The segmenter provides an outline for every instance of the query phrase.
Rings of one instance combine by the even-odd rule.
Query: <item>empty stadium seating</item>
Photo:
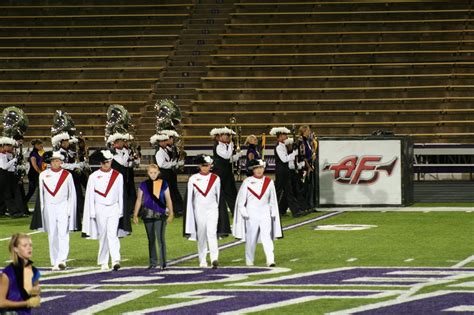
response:
[[[270,126],[309,123],[322,135],[366,135],[377,129],[391,130],[398,134],[414,135],[416,141],[441,142],[469,142],[474,137],[471,75],[473,67],[471,55],[473,51],[470,6],[465,2],[429,2],[393,1],[386,3],[375,1],[296,2],[280,1],[272,2],[240,1],[231,17],[218,50],[213,56],[208,75],[202,78],[203,83],[193,104],[188,126],[203,134],[213,124],[226,121],[234,114],[246,134],[268,132]]]
[[[0,106],[20,106],[28,115],[31,123],[26,138],[49,138],[53,114],[58,108],[69,112],[74,119],[78,129],[94,144],[103,145],[105,115],[108,105],[117,103],[122,104],[131,112],[135,124],[139,123],[142,111],[151,100],[155,84],[160,81],[160,73],[165,68],[167,57],[172,53],[176,41],[193,5],[192,1],[142,1],[138,3],[122,0],[102,2],[92,1],[4,1],[0,7]]]
[[[140,140],[145,143],[154,130],[153,104],[156,99],[173,98],[184,112],[183,131],[190,143],[200,144],[209,142],[208,130],[213,127],[228,124],[230,117],[235,116],[245,135],[267,133],[271,126],[309,124],[321,135],[366,135],[377,129],[391,130],[398,134],[413,135],[418,142],[472,142],[474,137],[473,76],[474,32],[470,1],[449,2],[391,1],[271,1],[188,0],[150,1],[113,0],[101,3],[91,0],[9,1],[0,4],[0,106],[16,105],[24,109],[32,121],[28,136],[47,138],[54,110],[61,109],[70,112],[82,132],[97,145],[102,143],[106,109],[110,104],[119,103],[127,107],[134,118]]]

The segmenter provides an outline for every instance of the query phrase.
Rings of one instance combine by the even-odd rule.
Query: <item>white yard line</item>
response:
[[[470,212],[474,211],[474,207],[330,207],[328,208],[317,208],[318,211],[333,211],[356,212],[416,212]]]
[[[452,266],[452,268],[459,268],[464,266],[473,261],[474,261],[474,255],[472,255],[463,260]]]
[[[32,231],[34,232],[26,233],[27,235],[31,235],[39,233],[44,233],[41,231]],[[11,239],[11,237],[7,237],[9,238],[4,238],[0,239],[0,241],[7,241]]]

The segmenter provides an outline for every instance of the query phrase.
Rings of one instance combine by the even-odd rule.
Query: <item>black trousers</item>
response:
[[[228,168],[214,172],[220,177],[221,183],[221,187],[219,203],[219,213],[227,212],[228,207],[233,217],[234,212],[237,194],[236,184],[234,176],[231,168],[227,169]]]
[[[0,189],[0,193],[3,198],[6,208],[9,214],[14,217],[19,216],[26,214],[28,210],[27,206],[25,202],[24,190],[22,186],[19,182],[19,178],[13,172],[9,172],[4,170],[0,170],[0,181],[1,185]]]
[[[144,222],[148,240],[149,257],[149,261],[150,265],[157,266],[158,261],[158,257],[157,253],[155,240],[157,241],[160,253],[160,267],[166,267],[166,251],[165,232],[167,223],[166,220],[167,216],[163,216],[159,219],[144,219]]]
[[[294,193],[292,175],[289,169],[287,171],[276,171],[275,186],[277,196],[280,215],[285,215],[289,207],[291,212],[294,215],[301,211],[301,207],[298,203],[297,199]]]
[[[168,169],[162,169],[164,168],[160,169],[161,178],[167,182],[169,186],[170,192],[170,196],[172,200],[174,214],[177,216],[181,216],[183,213],[183,199],[178,189],[177,174],[174,170]]]
[[[35,170],[35,174],[33,173],[29,173],[28,176],[29,183],[28,186],[28,192],[25,198],[25,201],[28,203],[31,198],[34,194],[38,186],[39,180],[39,175]]]
[[[310,209],[314,209],[316,207],[317,203],[317,199],[316,186],[317,176],[315,171],[307,173],[307,174],[305,178],[304,187],[304,192],[306,199],[307,204]]]

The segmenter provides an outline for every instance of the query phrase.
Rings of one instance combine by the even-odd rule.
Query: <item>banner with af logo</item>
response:
[[[388,138],[372,137],[355,137],[353,138],[320,138],[318,145],[319,177],[319,206],[328,206],[361,206],[365,205],[376,206],[389,205],[393,206],[406,204],[407,191],[413,188],[405,187],[411,183],[411,179],[405,180],[405,176],[411,177],[412,173],[407,167],[411,162],[409,157],[411,152],[406,137],[392,137]]]

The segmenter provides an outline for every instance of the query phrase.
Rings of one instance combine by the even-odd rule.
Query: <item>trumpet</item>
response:
[[[231,131],[232,129],[235,133],[235,137],[231,135],[231,140],[234,144],[234,150],[233,155],[236,153],[240,153],[241,149],[241,126],[236,126],[237,121],[234,115],[230,119]],[[240,161],[240,156],[238,160],[232,162],[232,170],[234,173],[234,163],[236,163],[238,177],[239,177],[240,180],[242,168]]]
[[[186,158],[187,156],[187,154],[184,149],[184,140],[182,132],[177,146],[178,150],[178,161],[182,161],[184,162]],[[179,166],[179,170],[182,171],[184,171],[184,163],[183,164]]]

